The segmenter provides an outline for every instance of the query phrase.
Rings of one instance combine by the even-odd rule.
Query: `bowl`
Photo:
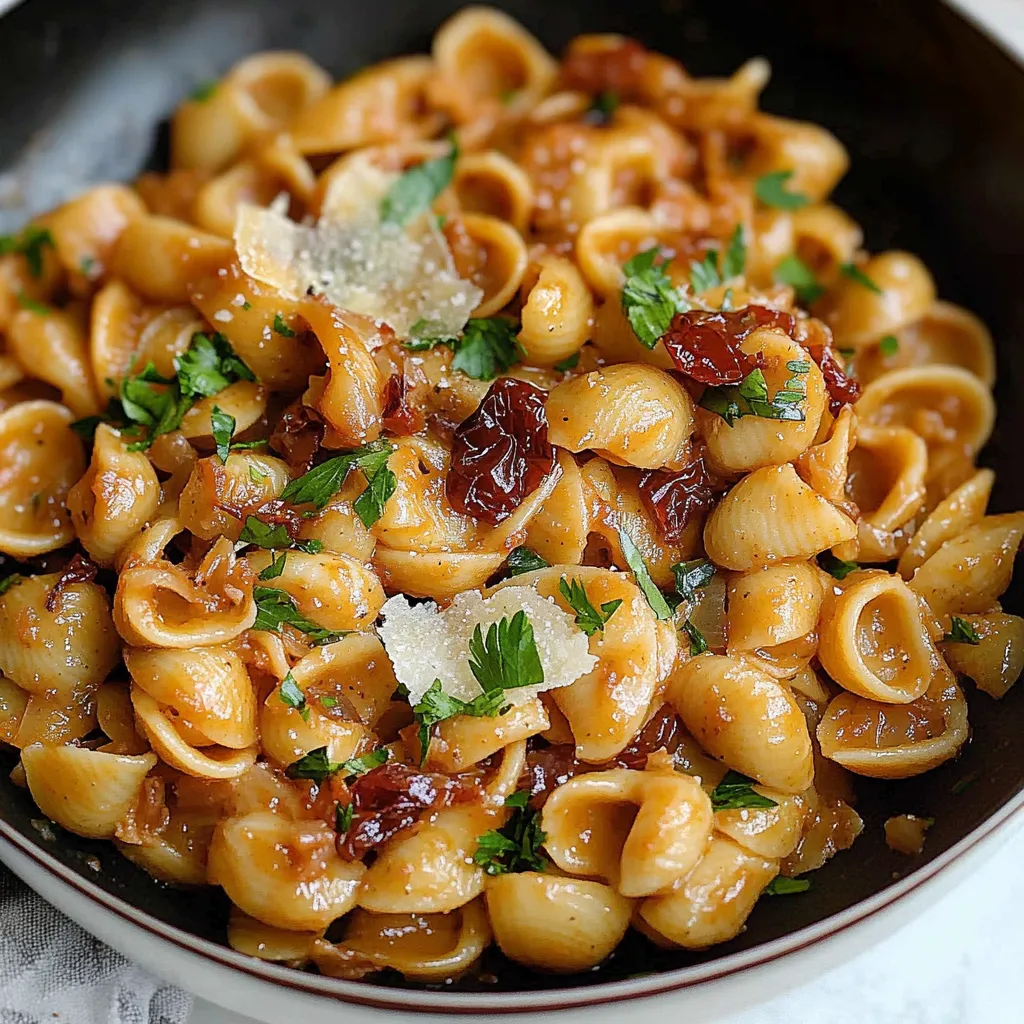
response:
[[[760,903],[739,938],[703,953],[658,950],[634,934],[600,970],[573,977],[540,976],[503,962],[495,985],[468,981],[428,991],[386,978],[357,984],[306,974],[242,957],[223,944],[227,902],[218,891],[180,892],[154,882],[107,846],[71,835],[45,823],[26,795],[0,774],[0,858],[60,909],[113,946],[206,998],[271,1022],[301,1010],[303,1021],[336,1019],[342,1002],[347,1021],[379,1021],[385,1009],[434,1015],[526,1015],[528,1019],[583,1005],[594,1020],[622,1019],[621,1001],[647,998],[700,1019],[736,1009],[813,976],[892,929],[974,867],[1019,822],[1024,804],[1024,762],[1017,754],[1024,723],[1024,697],[1018,687],[999,703],[969,691],[973,737],[959,758],[924,776],[896,784],[858,779],[858,809],[867,826],[854,847],[817,871],[810,895]],[[1019,237],[1024,237],[1024,206],[1017,183],[1024,160],[1024,73],[1006,53],[948,7],[930,0],[820,4],[669,0],[656,4],[544,4],[522,0],[502,5],[556,51],[575,33],[621,31],[678,58],[695,74],[727,74],[752,54],[769,57],[775,72],[762,104],[769,112],[820,122],[849,148],[852,166],[835,199],[863,224],[869,249],[904,248],[919,254],[932,269],[943,297],[972,309],[990,326],[998,345],[998,427],[981,461],[998,471],[993,510],[1024,508],[1024,483],[1013,438],[1024,434],[1024,357],[1013,342],[1024,333]],[[460,5],[379,0],[371,10],[346,0],[330,9],[306,0],[97,0],[32,0],[0,20],[0,90],[7,99],[0,148],[0,232],[94,180],[131,177],[146,165],[159,166],[166,144],[160,123],[179,97],[250,51],[268,47],[301,49],[339,76],[395,53],[425,50],[434,27]],[[911,860],[884,845],[882,822],[906,811],[936,818],[923,854]],[[1009,611],[1021,611],[1024,573],[1003,600]]]

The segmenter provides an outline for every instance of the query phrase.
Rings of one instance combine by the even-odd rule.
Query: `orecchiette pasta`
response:
[[[185,100],[171,118],[170,166],[129,184],[98,185],[0,241],[0,739],[19,759],[13,774],[45,816],[78,835],[110,841],[138,867],[167,885],[220,886],[230,903],[227,942],[244,954],[352,980],[385,970],[431,986],[491,970],[502,956],[542,972],[590,972],[613,954],[630,927],[660,947],[700,950],[738,936],[762,891],[782,892],[881,823],[854,811],[854,776],[906,779],[953,759],[969,738],[968,701],[1002,698],[1024,670],[1024,619],[1002,605],[1024,535],[1024,513],[987,510],[996,475],[974,465],[994,426],[995,344],[973,314],[938,299],[931,273],[909,252],[866,252],[861,227],[828,199],[849,161],[841,143],[823,128],[758,111],[769,65],[753,59],[725,79],[693,79],[678,62],[617,35],[580,36],[558,60],[506,13],[472,6],[438,28],[430,54],[391,59],[337,83],[308,57],[284,51],[253,54]]]

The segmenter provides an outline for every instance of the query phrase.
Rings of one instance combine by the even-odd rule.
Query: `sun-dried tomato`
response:
[[[702,454],[680,471],[676,472],[654,470],[645,472],[639,481],[639,491],[644,504],[654,519],[663,538],[671,543],[681,541],[689,524],[707,512],[716,494],[724,488],[724,484],[708,471]]]
[[[528,751],[524,768],[519,780],[517,789],[528,789],[533,806],[541,806],[553,790],[581,772],[593,770],[592,766],[585,765],[576,758],[574,744],[557,744]]]
[[[674,755],[685,734],[685,729],[681,719],[670,704],[665,703],[624,750],[619,753],[614,760],[616,766],[640,770],[646,767],[647,760],[650,754],[662,750]]]
[[[295,476],[308,472],[312,468],[315,456],[320,447],[325,431],[325,426],[301,400],[295,401],[285,409],[269,439],[270,447],[282,455]]]
[[[87,558],[77,552],[62,570],[58,579],[50,589],[45,600],[45,609],[52,614],[58,610],[65,589],[76,584],[92,582],[99,571],[97,566]]]
[[[564,57],[561,70],[561,83],[564,88],[583,91],[595,95],[602,92],[615,93],[619,98],[627,100],[642,98],[644,94],[644,76],[648,52],[638,41],[623,38],[615,46],[592,48],[572,47]]]
[[[789,314],[759,306],[749,306],[735,311],[688,311],[675,316],[663,340],[664,347],[680,372],[700,383],[711,386],[740,383],[757,365],[756,359],[741,350],[741,344],[752,331],[762,328],[780,328],[788,333],[793,331],[793,318]]]
[[[425,772],[406,764],[390,762],[359,777],[350,785],[350,797],[353,810],[351,823],[346,833],[338,842],[339,853],[351,859],[361,859],[370,851],[382,845],[398,833],[414,825],[426,811],[454,804],[471,802],[479,798],[479,790],[459,779],[447,775]]]
[[[451,459],[446,484],[447,497],[455,509],[494,525],[507,519],[552,470],[555,463],[554,449],[548,440],[548,424],[544,405],[546,393],[535,385],[512,378],[500,378],[493,383],[477,410],[458,426],[453,437]]]
[[[382,395],[382,425],[384,429],[399,437],[417,432],[423,428],[425,420],[422,412],[411,405],[409,401],[409,380],[403,373],[392,373],[385,384]]]
[[[821,371],[829,398],[829,410],[834,417],[844,405],[856,403],[861,393],[861,386],[855,379],[848,375],[840,362],[836,357],[832,344],[833,340],[831,331],[826,324],[815,318],[800,319],[796,326],[795,338],[808,352]]]
[[[856,403],[861,393],[860,383],[846,373],[831,347],[816,348],[812,347],[807,350],[821,370],[825,385],[829,398],[829,409],[833,416],[837,415],[844,405]]]

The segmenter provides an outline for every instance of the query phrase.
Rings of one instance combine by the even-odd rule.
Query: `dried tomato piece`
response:
[[[62,571],[58,579],[50,589],[45,601],[45,607],[48,612],[53,613],[57,611],[60,606],[64,590],[72,585],[91,582],[95,579],[99,569],[92,561],[77,552],[69,561]]]
[[[808,351],[821,370],[827,392],[829,396],[829,410],[833,416],[837,415],[844,405],[856,403],[861,393],[861,387],[858,381],[848,375],[836,357],[832,348],[827,346],[822,348],[809,347]]]
[[[269,439],[270,447],[282,455],[295,476],[308,472],[312,468],[315,456],[320,447],[325,431],[325,426],[300,399],[292,403],[283,413]]]
[[[780,328],[790,334],[795,323],[789,314],[759,306],[749,306],[737,311],[690,311],[676,314],[662,342],[678,370],[699,383],[711,386],[740,383],[757,365],[755,358],[742,351],[741,344],[754,330],[761,328]]]
[[[574,744],[558,744],[537,749],[528,750],[526,761],[517,788],[529,790],[533,806],[541,806],[553,790],[571,779],[578,773],[593,770],[593,766],[586,766],[576,758]]]
[[[447,497],[456,510],[495,525],[507,519],[552,470],[555,463],[554,449],[548,440],[548,423],[544,406],[546,392],[530,383],[512,378],[500,378],[493,383],[477,410],[456,428],[453,438],[450,466],[446,482]]]
[[[709,472],[701,455],[678,472],[655,470],[644,473],[639,482],[639,491],[644,504],[654,519],[663,538],[670,542],[681,541],[689,524],[707,511],[713,501],[715,494],[724,489],[724,484]]]
[[[620,752],[614,760],[616,766],[640,770],[644,769],[650,754],[662,750],[674,755],[685,734],[685,728],[681,719],[670,704],[665,703],[648,722],[626,748]]]
[[[350,786],[351,803],[354,809],[350,826],[338,843],[339,853],[351,859],[359,859],[386,842],[401,831],[414,825],[424,812],[435,808],[470,802],[479,798],[479,791],[461,780],[447,775],[425,772],[406,764],[390,762],[359,777]]]
[[[409,401],[409,384],[407,376],[400,373],[394,373],[389,376],[382,393],[382,425],[384,429],[398,436],[413,434],[422,429],[425,421],[421,411],[412,407]]]
[[[644,46],[635,40],[625,38],[616,42],[614,46],[589,48],[572,47],[564,57],[561,70],[561,83],[564,88],[578,90],[592,94],[611,92],[625,100],[642,98],[645,93],[644,73],[647,61],[648,52]]]

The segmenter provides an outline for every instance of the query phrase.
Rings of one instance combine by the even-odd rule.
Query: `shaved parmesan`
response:
[[[399,337],[407,337],[417,320],[430,320],[439,333],[457,335],[484,294],[479,288],[458,276],[448,244],[428,212],[404,227],[380,221],[380,202],[396,175],[383,172],[365,161],[355,161],[333,180],[323,216],[314,224],[300,224],[290,220],[278,204],[265,208],[242,202],[237,213],[234,237],[240,264],[245,273],[296,300],[309,291],[326,297],[334,305],[387,323]]]
[[[544,676],[542,684],[506,690],[511,705],[526,703],[542,691],[567,686],[593,670],[598,659],[589,653],[589,640],[575,623],[574,617],[529,586],[504,588],[485,599],[477,590],[458,594],[443,612],[433,602],[411,605],[402,594],[389,599],[381,610],[385,622],[377,629],[399,681],[408,688],[410,704],[416,705],[437,678],[446,694],[468,702],[482,692],[469,666],[469,641],[478,623],[486,635],[487,626],[523,610],[531,624]]]

